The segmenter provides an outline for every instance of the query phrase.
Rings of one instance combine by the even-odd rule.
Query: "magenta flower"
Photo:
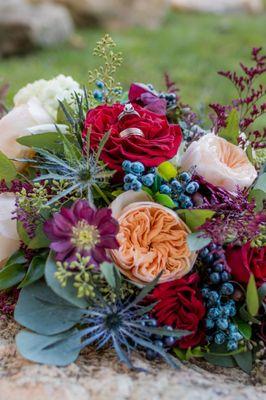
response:
[[[76,255],[79,254],[83,257],[90,256],[93,264],[97,265],[109,259],[107,254],[106,249],[114,249],[119,247],[116,237],[119,229],[117,221],[113,218],[111,209],[105,208],[95,210],[91,208],[86,200],[78,200],[73,204],[71,208],[63,208],[44,224],[44,230],[47,236],[51,241],[50,247],[56,254],[56,261],[66,261],[70,262],[76,260]]]

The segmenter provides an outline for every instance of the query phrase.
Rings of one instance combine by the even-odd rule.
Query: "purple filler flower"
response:
[[[76,260],[76,255],[79,254],[83,257],[90,256],[93,264],[97,265],[109,259],[105,249],[114,249],[119,247],[116,237],[119,229],[118,222],[112,216],[112,211],[108,208],[104,208],[96,210],[90,207],[86,200],[78,200],[73,204],[71,208],[62,208],[60,212],[54,214],[53,217],[44,224],[44,230],[47,236],[51,241],[50,247],[56,254],[56,261],[66,261],[70,262]]]

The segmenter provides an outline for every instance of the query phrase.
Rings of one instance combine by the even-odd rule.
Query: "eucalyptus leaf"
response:
[[[174,202],[171,198],[171,197],[165,194],[157,193],[154,196],[154,200],[158,203],[169,208],[175,208],[176,206]]]
[[[17,142],[21,144],[22,145],[33,148],[37,148],[49,150],[52,150],[57,153],[62,153],[63,149],[62,136],[62,134],[58,132],[47,132],[45,133],[33,134],[26,136],[21,137],[17,139]],[[66,135],[69,136],[71,135]]]
[[[44,274],[45,264],[45,260],[43,257],[39,256],[35,256],[32,260],[27,271],[25,276],[22,282],[20,283],[19,288],[22,288],[27,286],[42,278]]]
[[[236,145],[238,144],[239,130],[239,121],[240,123],[238,111],[234,108],[230,113],[226,121],[226,127],[220,130],[219,132],[219,136]]]
[[[20,250],[18,250],[10,256],[10,258],[6,261],[5,266],[5,267],[12,264],[24,264],[26,261],[25,257],[22,251]]]
[[[16,168],[12,161],[2,152],[0,150],[0,180],[5,180],[5,182],[9,183],[14,179],[16,178],[17,174]]]
[[[63,332],[71,328],[80,321],[84,311],[74,306],[57,295],[47,286],[44,280],[40,280],[22,289],[15,310],[14,316],[16,321],[23,326],[39,334],[44,334],[49,336]]]
[[[121,281],[121,278],[120,273],[117,269],[112,263],[105,262],[101,264],[100,269],[103,275],[109,285],[113,288],[117,287],[116,286],[116,282],[115,269],[117,270],[118,275]]]
[[[211,238],[207,237],[204,237],[204,232],[200,231],[198,232],[190,233],[187,238],[187,241],[189,249],[193,252],[198,251],[205,247],[211,242]]]
[[[259,308],[259,298],[255,279],[253,274],[251,274],[250,277],[247,287],[246,297],[247,309],[251,316],[255,316],[258,314]]]
[[[52,251],[48,257],[46,262],[45,271],[45,278],[48,285],[56,294],[77,307],[84,308],[88,307],[88,303],[85,298],[77,298],[77,289],[73,285],[73,278],[68,279],[67,285],[63,288],[60,283],[57,278],[56,280],[55,274],[57,270],[56,263],[53,256]]]
[[[254,198],[256,202],[256,211],[259,211],[263,209],[264,200],[265,202],[266,200],[266,173],[262,173],[258,178],[253,188],[250,192],[249,196],[249,200],[253,199]]]
[[[9,264],[4,267],[4,268],[0,269],[0,290],[3,290],[8,289],[16,285],[22,281],[26,273],[26,268],[21,264],[16,263],[14,264]]]
[[[18,350],[23,357],[31,361],[49,365],[65,366],[75,361],[79,354],[80,339],[75,330],[52,336],[46,336],[24,331],[19,332],[16,338],[16,343]]]
[[[251,371],[253,367],[253,360],[252,353],[251,351],[247,351],[234,355],[233,357],[239,367],[245,372],[249,374]]]

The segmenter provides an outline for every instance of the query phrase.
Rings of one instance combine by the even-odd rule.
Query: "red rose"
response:
[[[258,287],[259,286],[266,281],[266,246],[260,247],[251,247],[250,242],[242,246],[227,247],[226,254],[227,262],[230,268],[232,276],[235,280],[239,282],[248,283],[251,273],[254,274]]]
[[[198,287],[199,277],[196,272],[188,277],[173,281],[160,284],[153,290],[151,297],[151,301],[158,302],[155,306],[152,312],[153,316],[157,321],[160,326],[170,325],[175,329],[189,330],[193,333],[177,341],[178,346],[182,349],[186,349],[190,347],[194,347],[204,342],[205,336],[205,332],[203,320],[205,315],[205,307]]]
[[[135,112],[139,114],[128,114],[119,119],[119,115],[123,112],[124,106],[120,104],[116,104],[112,106],[103,105],[91,110],[87,113],[83,135],[85,137],[89,128],[91,131],[91,148],[96,149],[100,140],[106,132],[110,131],[110,136],[106,144],[102,153],[101,158],[111,169],[120,170],[123,160],[138,161],[142,162],[147,167],[157,166],[164,161],[172,158],[176,154],[182,139],[181,128],[177,125],[170,125],[165,116],[156,114],[137,105],[134,106]]]

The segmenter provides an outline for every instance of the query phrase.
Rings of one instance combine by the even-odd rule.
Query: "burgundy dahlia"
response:
[[[70,262],[76,260],[76,255],[79,254],[84,257],[90,256],[93,264],[97,265],[109,259],[105,249],[114,249],[118,247],[118,243],[116,238],[119,228],[117,221],[112,216],[112,211],[108,208],[104,208],[96,210],[90,207],[89,203],[85,200],[78,200],[73,204],[71,208],[63,208],[44,224],[44,230],[47,236],[51,241],[50,247],[56,254],[56,261],[66,261]]]

